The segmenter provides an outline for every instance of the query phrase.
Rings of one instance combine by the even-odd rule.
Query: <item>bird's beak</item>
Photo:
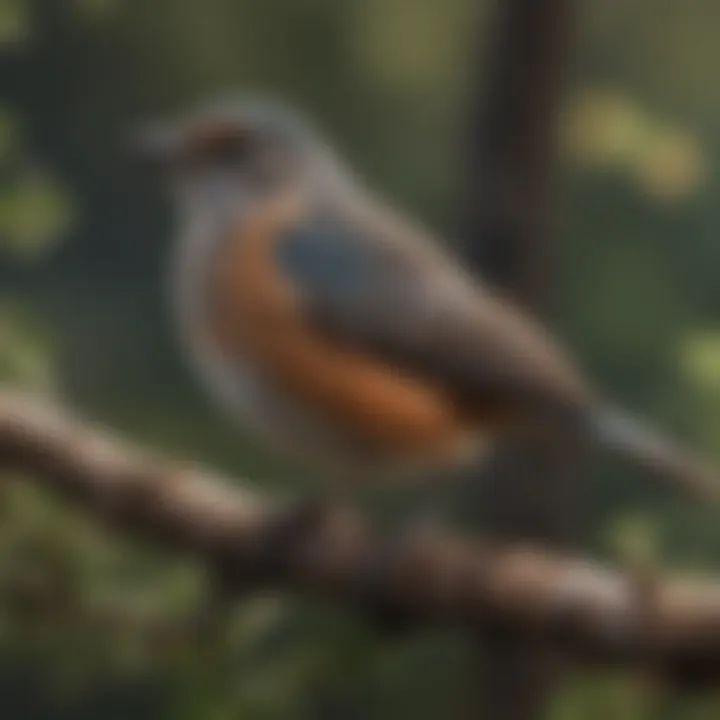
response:
[[[183,134],[181,128],[171,123],[165,122],[157,122],[142,126],[134,132],[130,140],[130,152],[138,159],[160,165],[166,165],[176,158],[182,150],[183,142]]]

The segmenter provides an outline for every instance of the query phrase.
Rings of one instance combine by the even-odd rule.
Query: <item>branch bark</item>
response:
[[[384,582],[372,585],[374,596],[367,595],[367,571],[383,541],[350,509],[334,508],[295,529],[295,535],[268,553],[269,532],[286,510],[231,482],[203,469],[148,455],[37,400],[8,390],[0,391],[0,468],[21,470],[33,481],[70,500],[114,528],[202,558],[212,568],[231,569],[240,580],[248,577],[263,584],[325,594],[360,607],[390,606],[407,621],[422,624],[450,622],[546,641],[570,650],[589,662],[641,662],[682,678],[720,678],[720,582],[678,577],[654,583],[650,592],[643,579],[570,555],[554,554],[533,546],[499,547],[435,533],[412,536],[388,561]]]

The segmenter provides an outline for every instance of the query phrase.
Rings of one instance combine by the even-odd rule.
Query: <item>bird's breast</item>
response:
[[[198,263],[190,272],[205,278],[200,306],[202,315],[191,334],[202,328],[206,373],[214,376],[215,394],[220,393],[253,424],[260,425],[271,440],[312,449],[313,453],[343,458],[349,462],[380,458],[396,466],[450,463],[478,445],[478,428],[470,423],[454,399],[440,387],[406,373],[402,369],[338,343],[313,326],[303,307],[303,291],[279,273],[276,252],[278,237],[303,217],[296,207],[294,213],[286,207],[244,216],[204,258],[204,270],[198,274]]]

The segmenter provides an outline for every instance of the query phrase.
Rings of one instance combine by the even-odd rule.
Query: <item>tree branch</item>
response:
[[[632,573],[613,571],[589,560],[549,553],[533,546],[505,548],[425,532],[409,539],[388,562],[386,579],[373,587],[376,597],[367,594],[367,572],[380,542],[354,512],[337,508],[299,528],[275,562],[268,562],[267,543],[274,521],[283,516],[283,509],[205,470],[149,456],[34,399],[6,390],[0,392],[0,467],[24,470],[36,482],[70,500],[117,529],[202,557],[210,566],[233,570],[239,578],[267,561],[262,583],[323,593],[360,606],[390,605],[406,619],[418,623],[457,622],[545,640],[574,651],[585,660],[603,662],[643,662],[682,676],[720,677],[720,582],[677,577],[653,584],[652,591]]]

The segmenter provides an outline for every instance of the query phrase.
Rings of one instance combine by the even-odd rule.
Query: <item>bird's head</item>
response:
[[[153,123],[143,128],[135,140],[135,149],[138,154],[162,167],[168,175],[177,194],[184,200],[228,198],[236,202],[240,200],[256,200],[296,182],[306,180],[328,163],[331,154],[305,119],[286,107],[274,102],[251,99],[232,99],[207,105],[187,115],[170,121]]]

